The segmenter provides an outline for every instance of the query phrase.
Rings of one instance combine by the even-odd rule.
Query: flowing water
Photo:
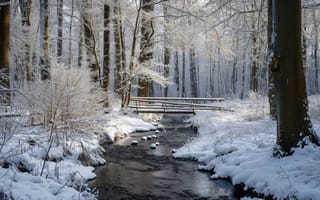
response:
[[[237,199],[233,194],[233,187],[229,181],[225,180],[210,180],[210,173],[197,171],[197,163],[187,160],[173,159],[171,151],[181,146],[196,136],[195,130],[185,125],[181,117],[165,116],[161,123],[165,126],[158,134],[153,131],[132,133],[130,137],[122,140],[114,144],[105,146],[106,151],[105,154],[107,164],[96,169],[97,178],[89,184],[91,187],[96,188],[99,192],[99,199],[104,200],[108,199],[113,200],[127,199],[130,200],[148,200],[161,199],[165,200],[174,199],[198,200],[229,199]],[[142,141],[141,136],[156,135],[157,137],[150,140]],[[161,143],[154,149],[150,149],[150,144],[157,142]],[[135,146],[131,145],[132,140],[137,140],[139,143]]]

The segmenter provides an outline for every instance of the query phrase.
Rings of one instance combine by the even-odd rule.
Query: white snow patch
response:
[[[266,195],[271,195],[279,199],[291,198],[304,199],[318,199],[320,196],[320,148],[312,145],[309,145],[302,149],[296,149],[294,155],[278,159],[272,156],[273,151],[276,141],[276,122],[271,120],[267,115],[268,113],[267,99],[259,97],[258,98],[241,101],[239,100],[228,101],[221,103],[225,106],[233,108],[236,112],[230,112],[216,111],[212,112],[208,111],[199,112],[189,120],[194,126],[198,127],[199,136],[183,146],[177,152],[173,154],[173,157],[195,159],[202,163],[199,167],[200,169],[213,170],[215,171],[211,178],[221,178],[230,177],[233,184],[244,183],[247,187],[254,188],[255,191]],[[311,111],[316,117],[312,119],[315,128],[318,133],[320,132],[320,115],[315,112]],[[310,109],[315,108],[319,109],[319,103],[315,104],[314,96],[311,101]]]

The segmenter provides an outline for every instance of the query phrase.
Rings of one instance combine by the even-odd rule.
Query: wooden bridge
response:
[[[234,111],[222,106],[213,105],[212,102],[220,102],[224,101],[224,98],[190,98],[168,97],[131,97],[129,106],[134,112],[141,113],[153,113],[188,114],[195,114],[195,111],[200,110],[215,110]]]

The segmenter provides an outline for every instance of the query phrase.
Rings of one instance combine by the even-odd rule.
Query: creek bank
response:
[[[210,179],[210,173],[199,171],[196,162],[184,159],[176,159],[172,158],[172,150],[180,147],[197,135],[194,130],[185,124],[184,125],[182,117],[172,117],[165,116],[161,122],[163,126],[160,131],[140,132],[132,133],[131,137],[125,138],[111,145],[106,145],[104,154],[108,164],[96,168],[95,173],[97,174],[97,178],[89,183],[92,188],[96,188],[99,192],[99,199],[191,199],[206,199],[210,200],[219,199],[237,199],[233,194],[233,186],[229,181],[223,180],[214,180]],[[155,134],[157,137],[150,140],[140,140],[144,136],[150,136]],[[160,143],[154,150],[150,148],[150,144],[158,142]],[[138,140],[138,145],[131,145],[132,140]]]

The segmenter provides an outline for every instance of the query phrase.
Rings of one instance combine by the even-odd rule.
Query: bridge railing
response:
[[[195,114],[195,110],[215,110],[234,111],[226,107],[214,105],[206,104],[201,104],[198,102],[219,102],[224,101],[224,98],[190,98],[168,97],[131,97],[131,101],[132,103],[128,106],[133,110],[138,113],[165,113],[188,114]]]

